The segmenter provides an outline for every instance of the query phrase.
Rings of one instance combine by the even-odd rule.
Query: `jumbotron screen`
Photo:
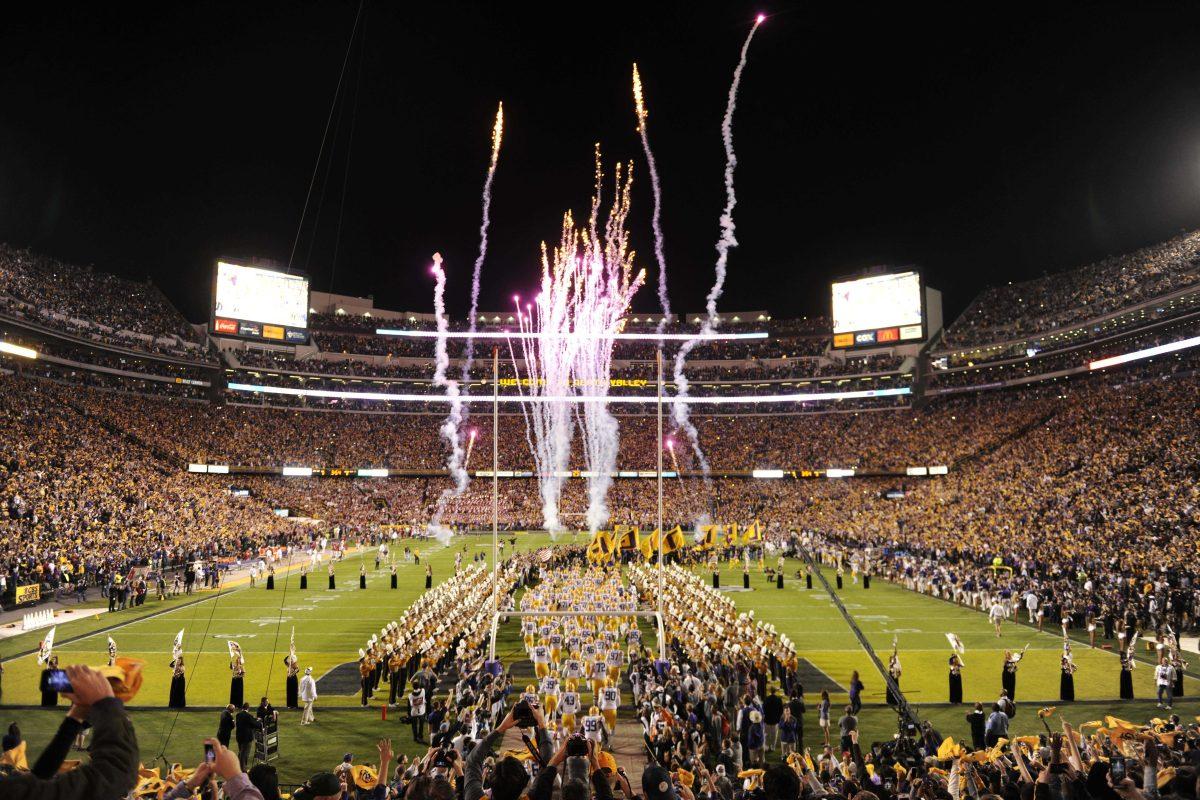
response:
[[[306,278],[272,270],[218,260],[215,279],[212,329],[214,334],[296,344],[308,341],[307,322],[309,302],[309,286]]]
[[[924,339],[923,304],[921,280],[917,272],[908,272],[877,275],[832,284],[833,346],[837,349],[888,345]]]

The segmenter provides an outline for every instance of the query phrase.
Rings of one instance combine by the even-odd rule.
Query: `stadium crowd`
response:
[[[976,297],[970,306],[945,332],[944,345],[948,347],[966,347],[1053,331],[1156,298],[1195,284],[1200,277],[1200,232],[1192,232],[1166,242],[1065,272],[1059,272],[1025,282],[989,288]]]
[[[36,322],[47,327],[127,348],[212,362],[212,357],[205,354],[192,327],[153,284],[130,281],[86,267],[72,265],[26,250],[18,250],[0,243],[0,307],[5,313]]]

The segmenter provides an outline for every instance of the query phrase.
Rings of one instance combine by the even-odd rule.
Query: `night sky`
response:
[[[481,306],[490,311],[536,283],[538,241],[556,241],[563,209],[585,212],[591,188],[592,144],[600,141],[607,159],[634,159],[636,188],[630,226],[651,282],[650,197],[632,107],[629,65],[637,60],[646,86],[650,132],[663,182],[668,273],[675,310],[697,310],[712,280],[724,164],[719,127],[737,53],[757,11],[770,15],[753,42],[735,120],[738,239],[722,309],[769,309],[778,317],[828,312],[828,280],[874,264],[916,265],[943,294],[951,318],[986,284],[1032,277],[1161,241],[1200,223],[1200,3],[967,4],[826,4],[653,2],[551,5],[368,2],[293,266],[311,276],[313,289],[373,295],[385,307],[430,311],[432,286],[426,267],[434,250],[445,255],[452,311],[462,313],[478,242],[479,202],[496,102],[504,100],[506,121]],[[207,319],[212,266],[219,253],[288,259],[358,6],[347,2],[90,4],[74,12],[42,3],[7,9],[0,36],[0,240],[133,277],[151,276],[193,321]],[[634,304],[640,310],[658,309],[650,286]]]

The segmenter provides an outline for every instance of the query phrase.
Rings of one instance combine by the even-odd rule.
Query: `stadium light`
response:
[[[230,383],[227,389],[237,392],[334,399],[429,403],[449,403],[454,399],[464,403],[486,404],[495,401],[502,403],[606,403],[636,405],[652,405],[659,402],[658,397],[625,395],[606,396],[584,395],[575,396],[501,395],[495,398],[475,395],[459,396],[455,398],[443,395],[345,391]],[[732,396],[678,396],[667,398],[668,402],[679,402],[695,405],[741,405],[791,403],[901,396],[911,394],[911,387],[836,392]]]
[[[0,352],[24,358],[35,359],[38,357],[38,352],[34,349],[13,344],[6,341],[0,340]]]
[[[1093,361],[1089,363],[1089,370],[1095,370],[1178,351],[1200,345],[1200,336],[1198,336],[1136,351]]]
[[[567,339],[592,339],[611,338],[617,340],[678,341],[700,340],[705,341],[736,340],[761,340],[769,338],[769,332],[672,334],[643,332],[621,333],[610,334],[591,332],[582,332],[566,335],[559,333],[531,331],[487,331],[471,333],[462,331],[440,333],[433,331],[379,328],[374,332],[378,335],[435,339],[441,337],[456,339],[536,339],[546,338]]]

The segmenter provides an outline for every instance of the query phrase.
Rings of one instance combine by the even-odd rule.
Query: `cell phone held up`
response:
[[[74,692],[65,670],[59,669],[43,670],[40,683],[40,691],[44,693],[51,692],[60,693],[60,694]]]
[[[204,746],[204,763],[211,763],[215,762],[215,749],[213,745],[207,742]]]

